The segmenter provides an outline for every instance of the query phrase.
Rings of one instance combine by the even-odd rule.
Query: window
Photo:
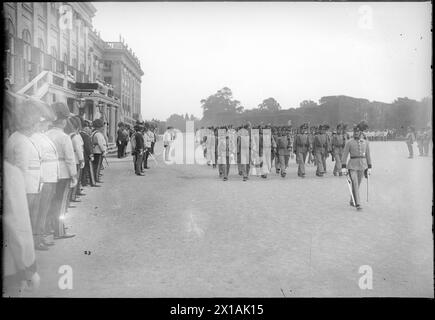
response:
[[[78,67],[77,59],[75,58],[73,58],[72,61],[72,66],[77,69]]]
[[[107,84],[112,84],[112,77],[104,77],[104,82],[109,83]]]
[[[51,48],[51,57],[52,55],[51,64],[51,70],[54,72],[58,71],[56,69],[57,61],[58,57],[56,48],[53,45]]]
[[[41,52],[39,56],[40,60],[39,61],[40,66],[43,68],[44,68],[44,58],[45,46],[43,41],[40,37],[38,40],[38,46]]]
[[[40,3],[40,4],[42,7],[42,17],[46,19],[47,17],[47,10],[48,4],[43,2]]]
[[[31,36],[30,32],[26,29],[24,29],[22,34],[22,38],[24,42],[24,59],[27,61],[31,61]]]
[[[68,58],[68,54],[66,53],[64,53],[63,60],[65,64],[68,64],[69,63]]]
[[[104,71],[106,71],[110,72],[112,70],[111,66],[112,68],[112,61],[108,60],[105,60],[104,63]]]

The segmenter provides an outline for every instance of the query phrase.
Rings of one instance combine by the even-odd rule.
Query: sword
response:
[[[103,156],[103,158],[104,158],[107,165],[108,168],[109,166],[106,156]]]
[[[367,202],[369,202],[369,175],[367,175]]]
[[[352,182],[350,176],[349,178],[349,174],[346,175],[348,188],[351,195],[351,198],[354,206],[356,206],[356,205],[352,189]]]

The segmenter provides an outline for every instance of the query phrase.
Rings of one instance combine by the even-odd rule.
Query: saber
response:
[[[106,156],[104,156],[105,161],[107,165],[108,168],[109,166]]]
[[[369,202],[369,176],[367,173],[367,202]]]
[[[349,176],[349,175],[350,174],[346,175],[348,188],[351,195],[352,202],[355,207],[356,205],[352,189],[352,182]]]

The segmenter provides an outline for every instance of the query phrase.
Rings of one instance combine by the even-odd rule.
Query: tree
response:
[[[216,122],[221,122],[225,119],[230,119],[231,117],[235,117],[243,111],[243,107],[240,105],[240,101],[233,99],[232,91],[227,87],[225,87],[220,90],[206,99],[201,100],[201,107],[203,110],[203,118],[204,122],[212,123]]]
[[[270,111],[272,112],[281,110],[281,107],[279,103],[272,97],[265,99],[262,103],[258,105],[258,109],[261,111]]]
[[[318,105],[317,103],[311,100],[305,100],[301,102],[300,105],[301,108],[317,107]]]
[[[166,120],[166,125],[169,126],[171,126],[178,129],[182,131],[185,131],[186,123],[186,121],[183,115],[173,114]]]

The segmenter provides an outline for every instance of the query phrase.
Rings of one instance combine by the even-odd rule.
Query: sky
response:
[[[431,7],[429,2],[417,3],[377,3],[259,2],[172,2],[92,2],[97,11],[92,23],[105,41],[119,41],[120,34],[140,60],[144,73],[141,86],[141,99],[142,117],[146,120],[155,119],[166,120],[172,113],[183,114],[187,113],[202,118],[201,101],[226,86],[232,90],[234,97],[247,109],[256,108],[265,98],[274,97],[283,109],[296,108],[304,100],[318,101],[322,96],[343,95],[390,103],[399,96],[419,100],[432,94],[431,71]]]

